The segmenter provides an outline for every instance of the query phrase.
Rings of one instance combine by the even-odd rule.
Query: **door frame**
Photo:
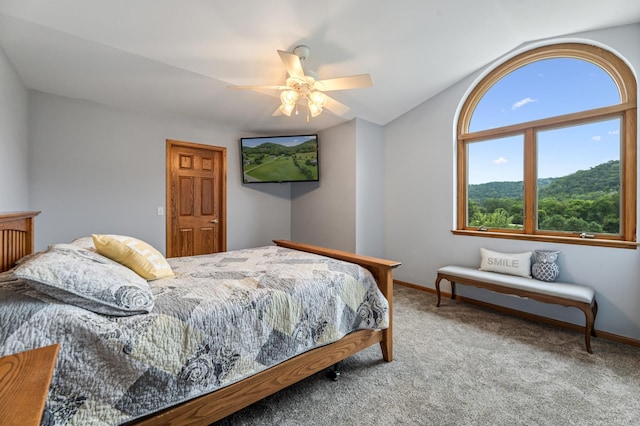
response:
[[[219,218],[220,222],[221,247],[222,251],[226,251],[227,217],[226,210],[227,188],[227,168],[226,147],[222,147],[191,142],[166,139],[166,154],[165,158],[166,180],[166,202],[165,200],[166,228],[165,244],[166,250],[166,257],[173,257],[171,243],[173,235],[171,219],[172,219],[171,208],[171,202],[173,194],[171,190],[172,187],[171,182],[172,177],[171,172],[171,156],[172,148],[176,146],[220,152],[222,157],[221,174],[222,183]]]

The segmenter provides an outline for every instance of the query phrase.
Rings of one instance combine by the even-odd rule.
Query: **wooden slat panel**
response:
[[[8,248],[10,247],[9,243],[10,243],[6,235],[8,231],[0,231],[0,235],[2,243],[0,247],[1,251],[0,256],[0,271],[4,271],[10,269],[9,256],[9,252]]]
[[[33,252],[33,240],[34,218],[41,212],[14,212],[0,214],[0,272],[6,271],[14,266],[15,262],[24,256]]]

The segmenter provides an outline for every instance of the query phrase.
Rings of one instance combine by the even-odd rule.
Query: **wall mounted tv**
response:
[[[281,183],[292,182],[311,182],[319,180],[318,154],[318,138],[316,134],[310,135],[299,135],[241,138],[240,147],[242,166],[242,174],[243,184],[275,182]]]

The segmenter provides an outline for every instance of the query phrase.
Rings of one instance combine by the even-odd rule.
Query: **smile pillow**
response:
[[[479,269],[483,271],[489,271],[531,278],[531,260],[532,252],[512,253],[504,253],[492,251],[487,249],[481,248],[481,264]]]

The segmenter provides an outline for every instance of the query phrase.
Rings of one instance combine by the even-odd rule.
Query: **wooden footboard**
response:
[[[369,270],[376,280],[381,291],[389,303],[389,327],[382,331],[382,341],[380,342],[384,360],[388,362],[392,361],[393,355],[392,323],[393,289],[393,270],[402,264],[399,262],[356,254],[348,252],[284,240],[274,240],[275,245],[321,255],[357,264]]]
[[[13,267],[16,261],[24,256],[33,252],[34,246],[34,218],[41,212],[36,211],[32,212],[22,212],[0,213],[0,272],[3,272]]]
[[[358,264],[371,271],[381,290],[389,302],[389,328],[382,330],[361,330],[351,333],[340,340],[331,344],[311,350],[250,377],[211,393],[186,402],[136,422],[141,425],[208,425],[283,389],[305,378],[330,367],[340,361],[376,343],[380,344],[384,361],[392,361],[392,335],[393,269],[399,266],[399,262],[358,255],[352,253],[276,239],[275,245],[326,256]]]

